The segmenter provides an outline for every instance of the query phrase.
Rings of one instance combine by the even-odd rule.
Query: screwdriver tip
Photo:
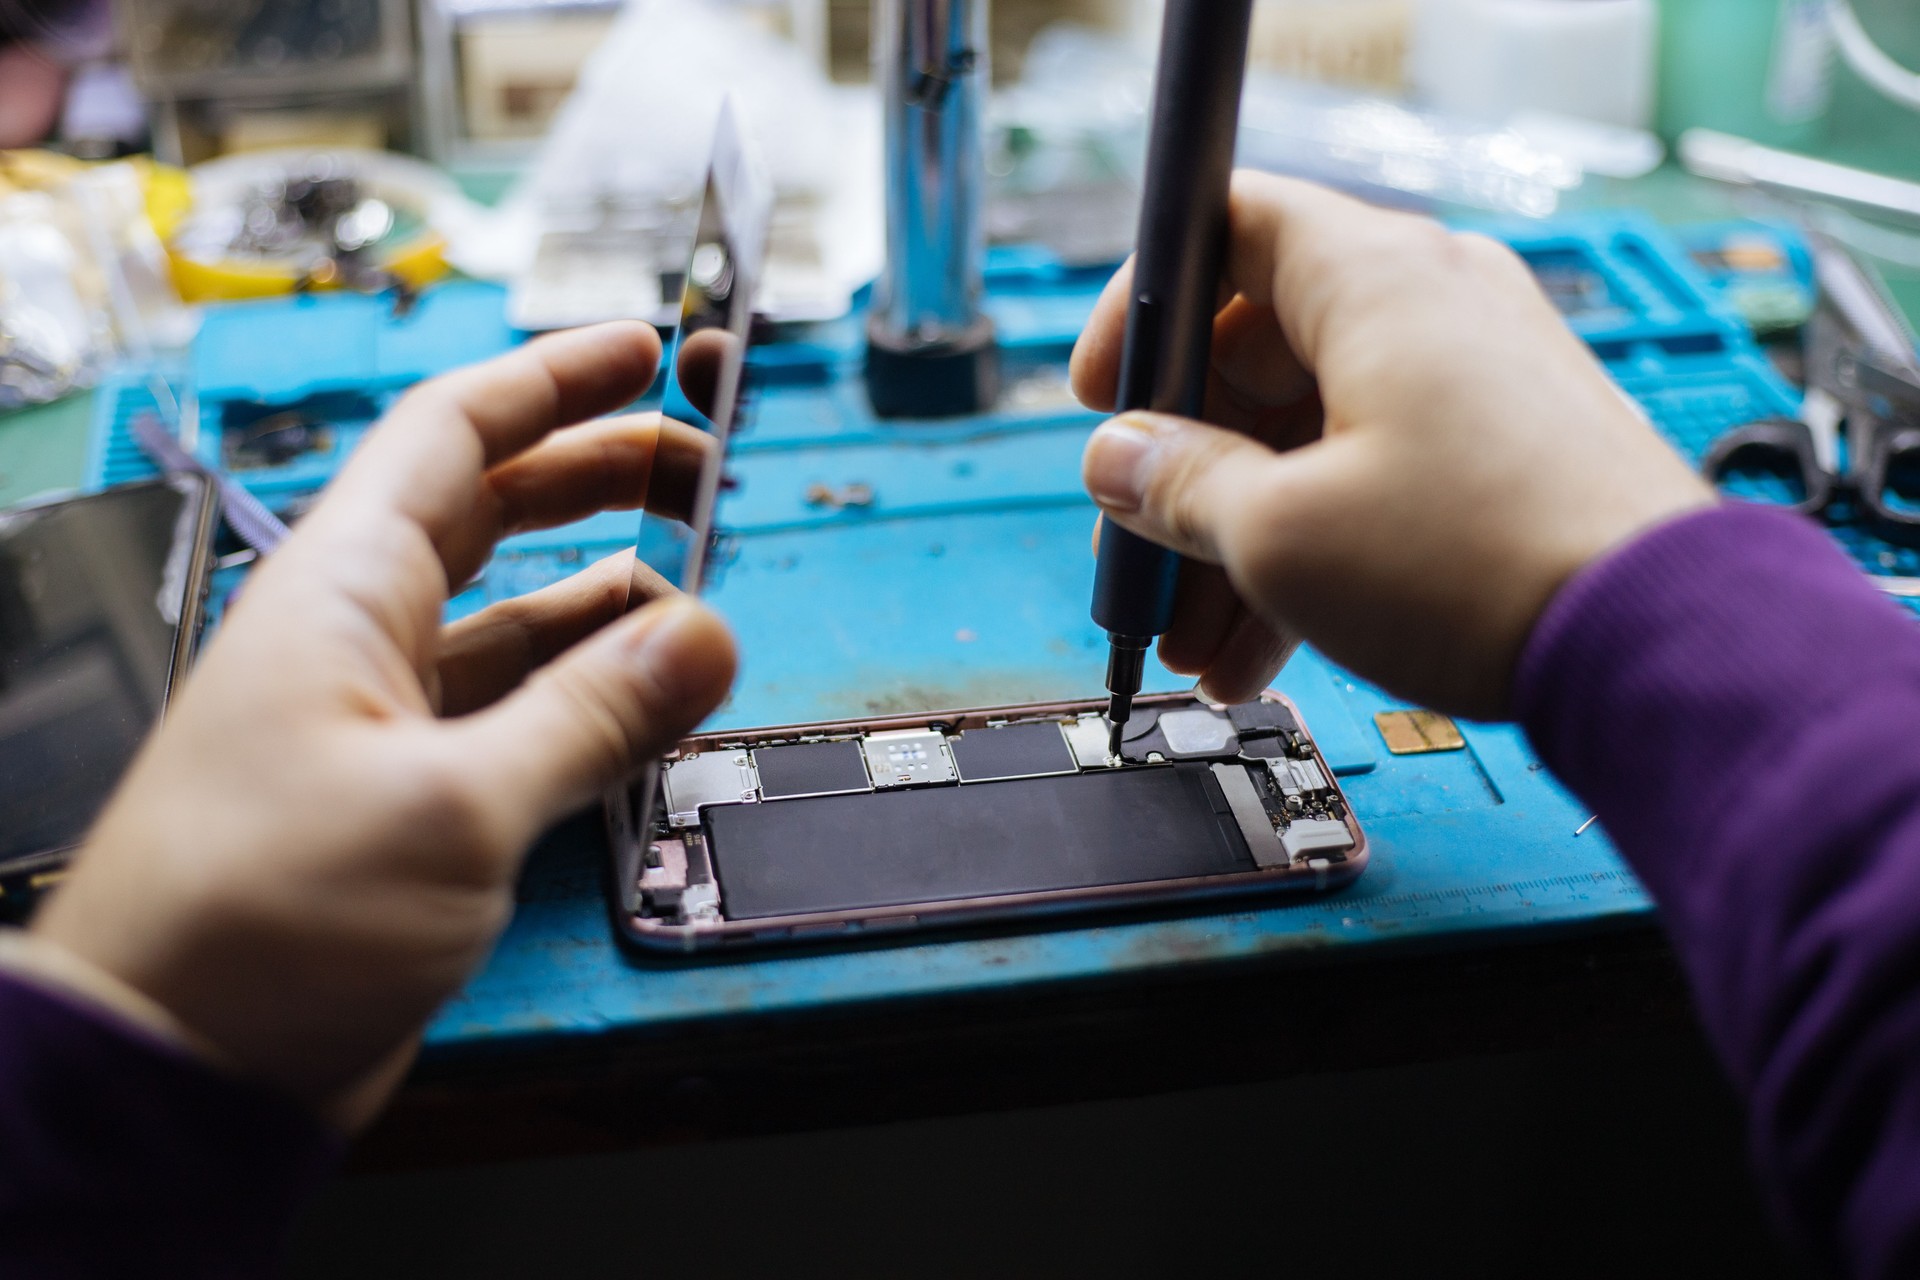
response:
[[[1110,759],[1117,760],[1120,756],[1125,727],[1130,719],[1131,699],[1116,694],[1110,698],[1107,713],[1109,723],[1108,746],[1107,754]]]

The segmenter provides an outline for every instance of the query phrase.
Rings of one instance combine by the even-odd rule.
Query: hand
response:
[[[687,599],[658,599],[626,615],[631,555],[611,558],[558,585],[441,628],[449,586],[467,581],[506,533],[569,522],[606,507],[684,506],[702,451],[702,434],[651,415],[572,424],[626,404],[652,381],[660,344],[649,326],[620,323],[548,338],[414,389],[372,434],[282,549],[252,576],[161,729],[146,746],[34,930],[158,1003],[238,1070],[282,1088],[347,1127],[367,1120],[410,1059],[418,1028],[482,961],[510,912],[512,884],[524,852],[542,830],[674,743],[724,697],[735,663],[731,639],[715,616]]]
[[[1206,425],[1163,415],[1129,413],[1098,428],[1084,456],[1084,479],[1105,517],[1194,559],[1181,582],[1176,623],[1161,641],[1161,660],[1223,702],[1250,698],[1276,674],[1296,634],[1355,672],[1426,706],[1483,718],[1505,714],[1518,655],[1548,599],[1580,567],[1654,524],[1715,501],[1713,490],[1661,441],[1570,331],[1516,255],[1489,238],[1451,233],[1427,219],[1382,211],[1302,182],[1243,172],[1234,178],[1225,301],[1215,323]],[[1129,289],[1124,267],[1103,295],[1073,356],[1073,386],[1090,407],[1113,408]]]

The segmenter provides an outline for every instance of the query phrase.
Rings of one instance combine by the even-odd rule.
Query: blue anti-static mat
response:
[[[1088,619],[1092,510],[1077,484],[1080,447],[1094,420],[1066,397],[1061,363],[1106,273],[1067,271],[1035,254],[999,254],[991,278],[992,308],[1008,346],[1012,409],[990,419],[923,425],[874,422],[859,391],[859,318],[816,328],[768,351],[727,514],[731,534],[714,600],[742,636],[741,683],[716,723],[737,726],[1046,698],[1097,696],[1104,640]],[[1303,651],[1281,677],[1342,777],[1374,848],[1371,870],[1345,892],[1226,912],[843,953],[805,952],[718,963],[634,962],[616,949],[603,905],[600,854],[585,843],[546,846],[527,871],[518,912],[490,963],[428,1030],[433,1051],[826,1005],[1101,977],[1259,955],[1409,942],[1441,946],[1498,932],[1597,927],[1645,915],[1650,904],[1596,827],[1576,835],[1587,815],[1547,776],[1513,728],[1466,726],[1466,751],[1397,758],[1386,754],[1370,716],[1397,703]],[[1666,233],[1639,218],[1611,218],[1500,229],[1539,269],[1577,280],[1581,301],[1568,320],[1685,451],[1743,419],[1792,409],[1793,399],[1713,288]],[[330,298],[253,304],[215,311],[191,372],[201,389],[202,457],[219,459],[222,413],[252,396],[283,403],[345,387],[382,403],[415,378],[506,347],[498,291],[464,283],[431,292],[416,317],[397,323],[363,300]],[[454,614],[543,585],[631,542],[633,516],[612,515],[505,543],[482,582],[453,603]],[[129,478],[142,464],[126,447],[124,423],[145,392],[137,378],[101,400],[92,474],[96,482]],[[348,422],[330,454],[242,475],[270,503],[297,508],[358,434]],[[833,511],[807,501],[812,485],[869,487],[870,506]],[[1157,670],[1149,687],[1181,687]],[[1856,549],[1871,564],[1881,548]]]

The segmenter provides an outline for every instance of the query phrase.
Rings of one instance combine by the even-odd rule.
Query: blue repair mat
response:
[[[1080,449],[1096,420],[1065,391],[1064,359],[1108,272],[1067,269],[1038,253],[995,253],[989,303],[1007,350],[1008,407],[990,418],[919,424],[874,421],[859,382],[860,316],[812,328],[755,355],[759,390],[733,466],[736,483],[713,601],[742,637],[740,684],[713,723],[735,727],[1100,694],[1105,638],[1090,622],[1092,510],[1077,479]],[[1414,944],[1437,947],[1643,919],[1650,903],[1587,814],[1543,770],[1515,728],[1464,725],[1464,750],[1402,757],[1388,755],[1371,716],[1403,705],[1304,650],[1280,677],[1345,786],[1373,847],[1370,870],[1350,889],[1227,910],[849,951],[791,951],[720,960],[635,959],[617,949],[605,907],[603,849],[577,828],[536,852],[521,883],[520,908],[487,966],[428,1028],[430,1052],[845,1004],[1095,979],[1265,955]],[[1671,237],[1643,218],[1615,217],[1498,228],[1544,276],[1575,329],[1686,453],[1747,418],[1791,411],[1796,400],[1718,292]],[[223,457],[222,424],[245,421],[261,402],[286,405],[347,388],[383,404],[412,380],[507,347],[499,290],[463,283],[429,291],[417,316],[399,321],[362,299],[300,299],[216,309],[195,357],[205,460]],[[632,544],[635,517],[610,514],[504,543],[481,581],[450,605],[454,616],[544,585]],[[295,513],[365,424],[345,423],[327,454],[239,473],[262,498]],[[91,476],[96,483],[130,478],[145,468],[123,428],[145,391],[135,380],[102,398]],[[299,358],[257,359],[279,332],[300,344]],[[1185,686],[1154,666],[1149,689]],[[821,494],[860,494],[850,505]]]

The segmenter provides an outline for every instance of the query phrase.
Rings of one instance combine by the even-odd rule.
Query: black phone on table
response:
[[[216,502],[213,486],[200,476],[178,474],[0,512],[0,913],[17,918],[41,889],[52,883],[106,802],[142,741],[160,719],[192,660],[201,630],[210,575]]]

